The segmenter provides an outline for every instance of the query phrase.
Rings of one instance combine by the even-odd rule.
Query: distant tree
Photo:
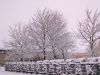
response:
[[[70,50],[75,47],[75,44],[73,36],[72,37],[71,33],[67,32],[62,35],[60,37],[57,43],[57,47],[59,51],[60,49],[62,52],[61,51],[63,59],[67,59],[68,57],[67,53],[68,54],[67,50],[68,51],[69,48]]]
[[[79,22],[79,28],[80,26],[79,31],[81,37],[84,41],[84,43],[87,43],[89,48],[90,48],[92,58],[93,57],[95,56],[95,48],[97,41],[100,37],[99,33],[100,35],[99,31],[100,33],[100,12],[96,11],[93,13],[92,10],[87,10],[86,13],[86,17],[84,21],[83,22]]]

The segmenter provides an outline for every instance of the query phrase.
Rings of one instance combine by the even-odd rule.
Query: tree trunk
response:
[[[56,59],[57,59],[57,57],[55,51],[54,46],[52,46],[53,54],[53,58]]]
[[[65,59],[64,50],[62,50],[62,54],[64,61]]]
[[[95,57],[95,54],[93,49],[91,50],[92,56],[93,57]]]
[[[46,50],[45,52],[46,47],[46,43],[44,42],[46,42],[46,38],[45,27],[43,27],[43,48],[44,60],[46,60]]]
[[[93,43],[90,48],[91,48],[91,55],[92,53],[91,57],[95,57],[94,53],[95,55],[94,51],[93,46]]]
[[[23,61],[23,58],[21,58],[21,61]]]
[[[43,59],[46,60],[46,56],[45,47],[43,50],[43,55],[44,55]]]
[[[64,59],[68,59],[69,57],[67,49],[66,50],[66,58]]]

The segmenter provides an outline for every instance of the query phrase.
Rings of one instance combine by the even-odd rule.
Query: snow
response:
[[[4,67],[0,67],[0,75],[37,75],[35,74],[28,74],[22,73],[10,72],[4,70]]]

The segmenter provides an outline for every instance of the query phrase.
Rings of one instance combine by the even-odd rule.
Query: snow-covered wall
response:
[[[65,60],[61,59],[57,60],[48,60],[33,62],[7,62],[5,66],[5,70],[8,71],[18,72],[29,73],[40,74],[45,75],[43,74],[49,75],[47,74],[52,75],[63,75],[61,74],[70,75],[70,74],[73,75],[71,74],[78,75],[96,75],[100,74],[100,62],[99,60],[100,58],[92,58],[84,59],[86,58],[83,58],[79,59],[69,59]]]

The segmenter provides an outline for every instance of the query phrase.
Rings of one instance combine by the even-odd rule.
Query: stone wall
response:
[[[92,59],[86,59],[78,60],[69,59],[67,60],[49,60],[34,62],[10,62],[6,63],[5,68],[6,71],[19,72],[27,73],[31,73],[45,75],[63,75],[61,74],[70,75],[99,75],[100,73],[100,63],[97,59],[93,59],[94,60],[92,61],[91,61]]]

